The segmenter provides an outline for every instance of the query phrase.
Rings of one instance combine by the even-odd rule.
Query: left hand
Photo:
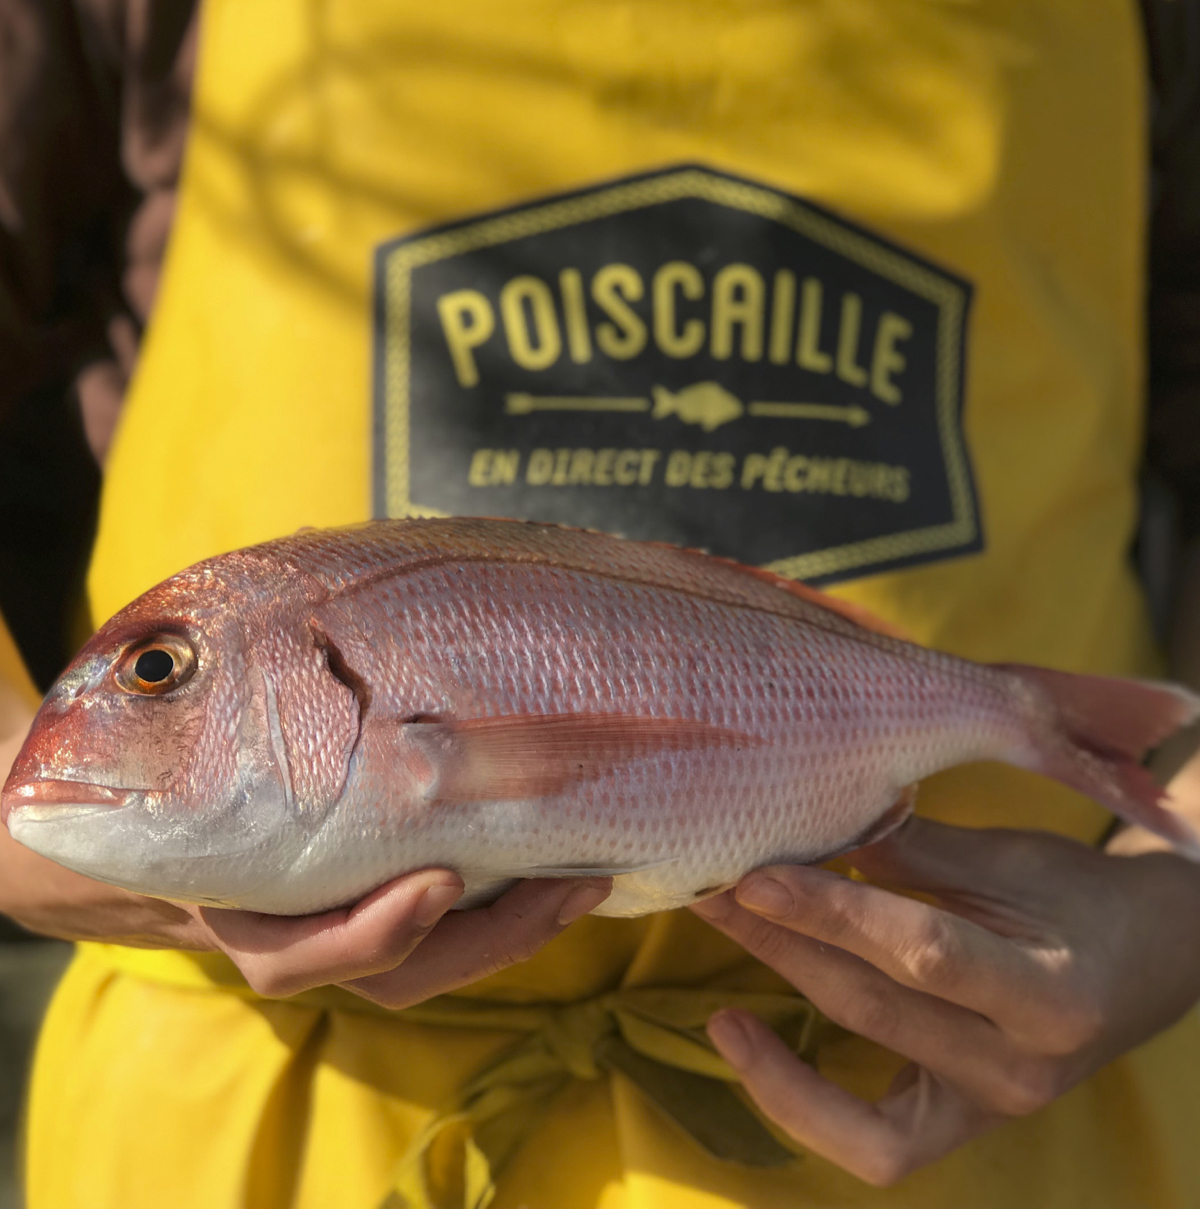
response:
[[[307,916],[286,917],[164,901],[103,884],[58,865],[18,843],[0,825],[0,911],[35,933],[66,939],[99,941],[141,947],[224,952],[238,967],[250,986],[265,997],[283,997],[331,983],[394,1010],[459,988],[530,957],[577,919],[600,904],[612,890],[611,878],[521,880],[489,906],[449,912],[464,890],[462,879],[450,869],[421,869],[395,879],[350,907]],[[23,742],[32,714],[0,679],[0,786]]]
[[[1047,833],[968,830],[913,818],[893,836],[848,858],[873,881],[931,896],[936,906],[812,867],[781,866],[752,872],[734,889],[692,909],[785,977],[833,1021],[911,1060],[881,1100],[869,1104],[823,1078],[791,1053],[765,1025],[748,1013],[726,1009],[711,1018],[708,1033],[762,1111],[802,1145],[871,1184],[886,1186],[1010,1118],[1035,1112],[1110,1061],[1172,1024],[1200,997],[1200,868],[1170,853],[1115,857]]]

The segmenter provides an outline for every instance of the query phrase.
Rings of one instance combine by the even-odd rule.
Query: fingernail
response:
[[[738,1068],[745,1066],[751,1058],[752,1042],[746,1026],[737,1013],[729,1011],[719,1011],[708,1020],[707,1031],[714,1044],[730,1064]]]
[[[591,911],[609,897],[612,888],[608,885],[599,886],[584,884],[573,889],[563,901],[558,912],[557,921],[559,925],[565,927]]]
[[[461,896],[462,890],[457,887],[449,885],[435,885],[427,889],[416,903],[413,912],[413,920],[420,928],[432,928],[446,911],[450,909]]]
[[[746,880],[735,890],[737,901],[742,905],[762,915],[770,917],[779,917],[787,915],[794,907],[793,894],[779,881],[766,875],[757,875]]]

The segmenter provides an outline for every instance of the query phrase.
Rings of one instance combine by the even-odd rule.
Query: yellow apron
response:
[[[364,520],[375,500],[401,511],[450,509],[422,463],[438,454],[415,374],[441,372],[463,416],[502,369],[495,423],[565,424],[563,408],[626,410],[639,433],[674,425],[678,449],[615,442],[464,445],[457,421],[440,431],[462,456],[460,488],[561,491],[563,517],[578,521],[586,490],[652,491],[679,525],[689,509],[741,509],[748,543],[779,514],[894,527],[768,558],[841,550],[838,590],[948,651],[1110,673],[1153,672],[1155,655],[1128,562],[1140,437],[1145,76],[1133,3],[953,4],[914,0],[818,4],[569,1],[214,0],[206,6],[191,140],[163,288],[109,468],[89,593],[98,620],[188,561],[295,529]],[[507,1008],[629,1003],[634,992],[779,996],[781,982],[686,912],[637,921],[583,920],[531,961],[468,990],[495,1029],[366,1012],[344,1000],[257,1002],[214,961],[83,945],[50,1010],[37,1057],[30,1114],[27,1192],[31,1209],[380,1206],[407,1188],[401,1160],[440,1112],[522,1034]],[[495,1209],[625,1209],[867,1205],[917,1209],[1192,1206],[1200,1193],[1200,1161],[1188,1125],[1200,1063],[1200,1031],[1192,1017],[1030,1118],[1008,1124],[889,1190],[871,1190],[817,1158],[764,1169],[712,1158],[627,1076],[558,1047],[571,1077],[499,1175]],[[976,766],[939,775],[922,787],[921,810],[956,822],[1042,826],[1095,842],[1107,824],[1102,810],[1062,788],[1008,768]],[[865,1095],[881,1093],[898,1063],[872,1045],[833,1032],[815,1047],[818,1068]],[[938,401],[911,474],[899,454],[838,455],[922,405],[906,384],[927,371]],[[800,416],[820,446],[733,447],[734,433]],[[654,261],[656,245],[707,222],[723,260]],[[549,255],[563,229],[580,222],[612,223],[603,239],[577,241],[595,270]],[[704,354],[704,376],[631,380],[652,353],[656,371]],[[443,1204],[480,1199],[478,1170],[447,1172]],[[924,491],[932,508],[916,545],[894,521]],[[764,394],[799,365],[818,394]],[[799,260],[762,265],[740,247],[761,248],[794,247]],[[490,285],[470,274],[512,262]],[[576,388],[573,367],[600,375]]]
[[[29,712],[37,708],[40,698],[2,616],[0,614],[0,744],[16,739],[18,730],[26,726]]]

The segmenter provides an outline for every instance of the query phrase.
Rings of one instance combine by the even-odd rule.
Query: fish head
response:
[[[306,586],[274,568],[256,569],[229,555],[175,576],[119,612],[91,638],[46,696],[2,791],[0,817],[18,842],[80,873],[139,892],[184,900],[235,904],[245,890],[285,871],[341,792],[357,733],[358,715],[354,692],[329,671],[327,657],[307,623]]]

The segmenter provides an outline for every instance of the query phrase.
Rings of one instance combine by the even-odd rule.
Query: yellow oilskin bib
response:
[[[17,731],[27,725],[28,714],[37,708],[40,698],[2,616],[0,614],[0,743],[16,738]]]
[[[1154,673],[1153,646],[1128,562],[1141,427],[1144,71],[1134,4],[1017,3],[538,0],[337,0],[213,0],[205,7],[192,132],[165,279],[108,471],[89,594],[97,620],[192,560],[280,534],[391,513],[505,512],[687,541],[824,582],[933,645],[972,657],[1109,673]],[[1189,1126],[1200,1056],[1194,1016],[1031,1117],[1002,1127],[888,1190],[873,1190],[811,1155],[768,1166],[716,1157],[671,1113],[660,1068],[721,1082],[696,1020],[717,1001],[753,1002],[830,1076],[863,1095],[879,1095],[900,1064],[892,1054],[823,1026],[777,978],[687,912],[634,921],[584,919],[528,963],[407,1015],[368,1011],[333,992],[281,1003],[256,1000],[221,960],[83,945],[50,1010],[37,1058],[29,1122],[30,1209],[443,1206],[504,1209],[711,1209],[857,1205],[917,1209],[1192,1207],[1200,1196],[1200,1160]],[[1108,822],[1099,807],[1014,769],[971,766],[923,785],[922,810],[957,823],[1049,827],[1094,843]],[[514,1092],[523,1078],[547,1092],[540,1114]]]

